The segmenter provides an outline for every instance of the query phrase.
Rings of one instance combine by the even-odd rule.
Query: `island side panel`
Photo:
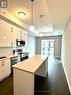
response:
[[[45,76],[48,75],[48,56],[45,61]]]
[[[34,95],[34,75],[35,74],[31,73],[21,70],[14,68],[13,67],[14,75],[13,73],[13,77],[14,81],[13,79],[14,83],[14,95]]]
[[[45,59],[45,60],[37,70],[36,70],[35,74],[43,77],[46,77],[48,72],[48,58]]]

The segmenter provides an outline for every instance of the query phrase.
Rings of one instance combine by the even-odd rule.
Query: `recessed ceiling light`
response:
[[[23,12],[18,12],[18,14],[20,18],[23,18],[27,15]]]
[[[2,38],[6,40],[8,38],[5,36]]]

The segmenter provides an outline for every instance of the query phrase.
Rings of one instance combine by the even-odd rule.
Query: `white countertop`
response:
[[[12,58],[20,56],[17,54],[10,54],[12,55],[4,56],[0,56],[2,57],[6,57],[1,59],[0,58],[0,62],[2,60],[4,60]]]
[[[38,69],[45,60],[47,57],[47,56],[40,55],[36,55],[31,58],[27,59],[24,61],[20,62],[17,64],[13,65],[13,68],[17,68],[18,69],[27,71],[33,73]]]
[[[20,55],[16,54],[12,54],[8,56],[7,57],[7,58],[18,57]]]

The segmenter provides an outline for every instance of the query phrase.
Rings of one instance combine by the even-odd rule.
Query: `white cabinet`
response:
[[[0,60],[0,80],[4,79],[5,78],[10,75],[11,71],[10,60],[11,59],[6,58],[8,59],[4,59]]]
[[[6,22],[0,19],[0,47],[7,47],[16,46],[16,39],[22,40],[21,39],[26,41],[27,44],[27,32],[20,28],[12,24]]]
[[[2,20],[0,20],[0,47],[12,46],[11,45],[11,31],[10,33],[11,29],[11,25],[8,23]]]
[[[0,62],[0,81],[3,77],[3,72],[2,67],[3,65],[1,61]]]
[[[27,45],[28,33],[26,31],[22,31],[22,38],[25,42],[25,45]]]
[[[20,39],[20,29],[17,27],[13,26],[13,46],[16,46],[16,39]]]

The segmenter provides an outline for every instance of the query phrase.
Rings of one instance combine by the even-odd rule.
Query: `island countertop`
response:
[[[47,56],[41,55],[37,55],[33,56],[32,58],[30,58],[18,63],[18,64],[13,65],[12,67],[18,69],[26,71],[31,73],[35,73],[36,70],[40,67],[42,63],[46,60]]]

